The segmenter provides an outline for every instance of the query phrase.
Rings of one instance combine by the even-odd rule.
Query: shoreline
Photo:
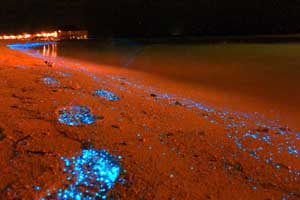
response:
[[[151,79],[147,77],[139,84],[130,80],[131,73],[122,72],[118,74],[120,70],[107,67],[96,67],[73,63],[65,59],[61,59],[51,68],[44,64],[42,59],[34,58],[19,52],[0,46],[0,51],[3,56],[0,59],[0,77],[2,88],[0,124],[5,136],[0,142],[2,158],[0,162],[4,176],[0,180],[2,191],[0,195],[8,199],[19,197],[26,199],[37,199],[45,196],[47,190],[62,187],[63,178],[61,156],[70,157],[79,152],[84,146],[107,150],[114,155],[122,155],[121,166],[127,172],[121,176],[127,181],[123,184],[116,182],[110,194],[113,198],[119,195],[124,199],[134,199],[138,198],[151,199],[237,199],[241,198],[252,199],[287,197],[297,199],[300,195],[298,189],[300,170],[298,155],[299,136],[296,131],[274,121],[271,122],[257,114],[228,111],[218,97],[213,97],[218,91],[201,90],[209,93],[202,94],[208,103],[215,98],[216,106],[207,106],[189,98],[162,92],[166,87],[168,91],[175,91],[176,85],[167,84],[158,90],[148,86]],[[58,123],[58,110],[71,105],[87,105],[94,115],[101,116],[94,124],[72,127]],[[92,95],[94,91],[102,88],[108,90],[119,96],[120,100],[115,103]],[[58,81],[59,85],[46,85],[41,81],[43,77],[51,77]],[[38,185],[42,188],[37,191],[31,185]],[[293,140],[294,144],[284,144]]]
[[[81,45],[85,50],[76,50],[77,45],[68,47],[61,43],[62,48],[60,55],[64,55],[64,59],[76,63],[81,63],[85,67],[89,67],[93,66],[93,73],[96,73],[97,69],[101,68],[117,75],[123,75],[134,82],[138,81],[139,83],[156,88],[161,88],[161,91],[170,93],[202,102],[210,103],[216,106],[224,107],[243,112],[258,112],[271,118],[277,117],[285,123],[294,128],[300,128],[297,120],[300,116],[300,110],[298,104],[300,97],[296,92],[299,82],[297,78],[299,74],[297,58],[296,53],[300,46],[298,44],[290,45],[241,45],[189,46],[174,46],[171,51],[167,45],[140,47],[141,52],[133,58],[129,57],[131,64],[124,67],[121,60],[127,56],[126,52],[118,51],[110,53],[99,53],[99,59],[97,56],[97,51],[92,51],[88,54],[87,47],[91,45]],[[285,52],[280,53],[280,49]],[[278,61],[275,56],[279,56]],[[186,66],[183,71],[182,66]],[[105,48],[104,44],[101,48]]]

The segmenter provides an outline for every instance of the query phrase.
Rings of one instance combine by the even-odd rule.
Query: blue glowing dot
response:
[[[274,166],[278,169],[282,168],[281,167],[281,165],[277,163],[275,163]]]
[[[291,146],[286,147],[288,148],[288,153],[291,154],[299,155],[299,151],[293,147]]]
[[[61,159],[63,160],[65,164],[64,168],[68,169],[67,170],[68,177],[73,177],[70,184],[60,188],[51,195],[56,199],[68,200],[69,199],[81,200],[98,199],[106,199],[108,191],[113,188],[114,183],[116,182],[120,174],[121,169],[119,163],[118,157],[113,156],[105,150],[86,149],[81,152],[81,156],[73,157],[70,159],[62,157]]]
[[[33,186],[36,191],[40,191],[41,189],[41,187],[39,186],[34,186],[36,185]]]
[[[44,83],[45,84],[49,86],[56,86],[60,84],[59,81],[52,77],[44,77],[41,79]]]
[[[67,108],[64,108],[59,111],[59,116],[58,121],[61,123],[66,124],[72,126],[77,126],[85,124],[91,124],[95,122],[97,117],[98,116],[92,115],[91,114],[89,107],[76,105],[75,106],[71,106]]]
[[[118,96],[111,92],[106,90],[100,89],[98,91],[97,89],[94,93],[94,95],[102,97],[110,101],[117,101],[121,99],[118,97]]]
[[[257,139],[258,137],[258,135],[256,134],[246,133],[245,136],[248,137],[252,137],[253,139]]]
[[[256,150],[261,151],[263,150],[263,147],[257,147],[259,148]]]
[[[118,181],[123,185],[126,183],[126,179],[123,178]]]

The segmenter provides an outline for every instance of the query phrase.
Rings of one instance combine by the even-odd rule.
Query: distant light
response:
[[[47,32],[43,31],[38,33],[33,34],[23,33],[25,34],[11,35],[4,35],[0,36],[0,40],[16,40],[14,39],[23,40],[33,40],[37,39],[46,40],[55,40],[64,38],[71,39],[86,39],[88,38],[87,33],[87,31],[83,31],[85,32],[83,33],[76,31],[67,31],[68,35],[67,38],[61,30],[57,30],[59,31]]]
[[[25,39],[28,40],[26,39],[40,38],[44,38],[49,39],[54,38],[54,39],[58,37],[58,32],[56,31],[52,32],[44,32],[33,34],[23,33],[25,34],[11,35],[6,35],[0,36],[0,39],[9,40],[21,39]]]
[[[25,34],[22,36],[26,39],[30,38],[31,36],[31,34]]]

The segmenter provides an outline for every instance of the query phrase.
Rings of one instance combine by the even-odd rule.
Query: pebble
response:
[[[3,132],[5,131],[3,127],[2,129],[0,126],[0,141],[4,140],[6,137],[5,133]]]

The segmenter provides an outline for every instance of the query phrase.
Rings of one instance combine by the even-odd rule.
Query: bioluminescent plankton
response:
[[[121,168],[119,163],[121,156],[117,157],[110,154],[105,150],[87,149],[82,150],[81,154],[76,157],[75,156],[70,158],[60,157],[64,162],[64,166],[63,171],[66,175],[66,180],[63,181],[63,186],[57,189],[49,190],[47,190],[47,197],[41,198],[41,199],[51,199],[70,200],[68,199],[82,200],[107,199],[107,195],[109,190],[113,188],[115,182],[117,181],[121,171]]]
[[[58,121],[61,123],[66,124],[72,126],[76,126],[88,124],[87,125],[94,123],[96,121],[97,117],[96,115],[92,115],[90,109],[87,107],[85,106],[76,105],[72,106],[59,110],[59,114]]]
[[[57,86],[61,83],[59,81],[52,77],[44,77],[41,79],[45,85],[52,86]]]
[[[111,92],[106,90],[100,89],[98,90],[97,90],[93,93],[95,96],[99,96],[104,98],[110,101],[117,101],[121,99],[118,97],[118,96]]]

